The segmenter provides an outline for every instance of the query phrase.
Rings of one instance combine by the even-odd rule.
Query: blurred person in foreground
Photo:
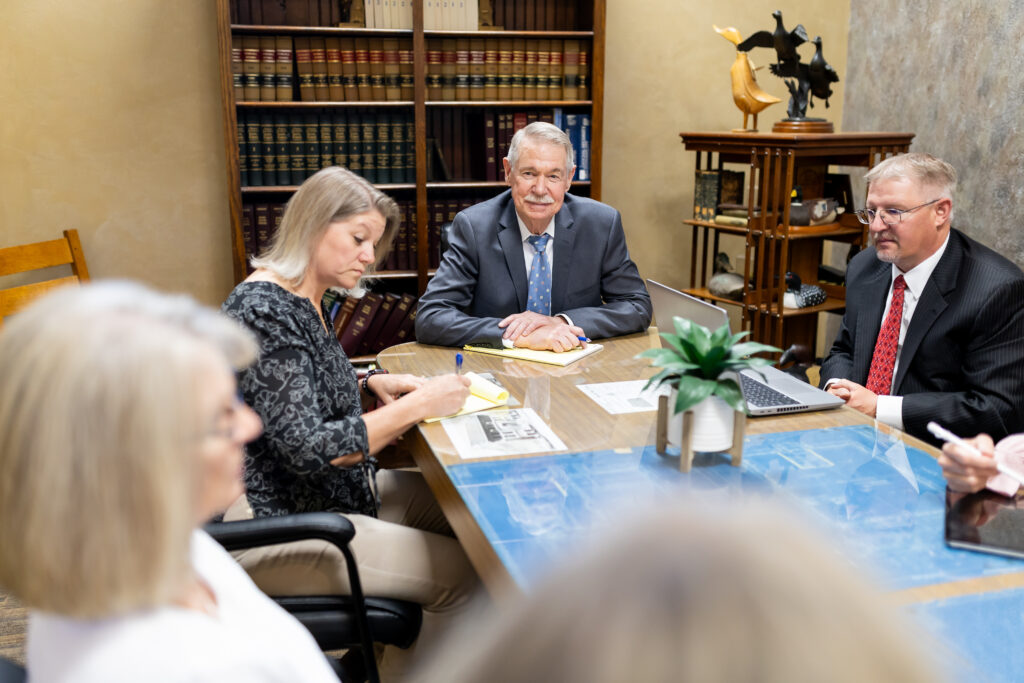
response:
[[[899,610],[830,553],[828,540],[801,532],[802,523],[759,500],[756,509],[698,509],[669,501],[642,516],[634,516],[593,541],[587,550],[556,570],[519,601],[470,620],[418,672],[414,683],[495,683],[539,681],[566,683],[676,682],[691,681],[731,683],[759,682],[906,683],[939,680],[935,651]]]
[[[335,677],[308,631],[261,592],[221,547],[198,527],[241,495],[243,446],[261,432],[260,419],[237,398],[234,369],[247,365],[256,355],[256,343],[239,325],[185,297],[162,295],[130,283],[105,283],[55,291],[13,317],[0,335],[0,584],[31,609],[27,639],[27,667],[32,681],[92,682],[131,681],[333,681]]]
[[[268,250],[252,262],[256,270],[231,292],[221,309],[255,333],[260,347],[259,359],[238,376],[241,394],[263,420],[264,432],[246,447],[245,475],[247,499],[227,512],[225,520],[318,511],[344,513],[357,530],[352,545],[366,595],[414,601],[425,609],[420,636],[410,652],[387,647],[381,662],[381,676],[386,680],[403,672],[410,653],[432,639],[466,606],[478,583],[474,571],[420,472],[380,468],[376,455],[424,418],[456,414],[468,395],[469,378],[452,374],[429,378],[373,370],[360,382],[336,335],[322,301],[328,287],[355,289],[388,254],[399,223],[397,204],[365,179],[341,167],[327,167],[307,179],[290,200]],[[272,595],[348,594],[346,564],[340,552],[324,541],[306,541],[234,553],[262,589]],[[376,409],[364,412],[363,401],[384,403]]]

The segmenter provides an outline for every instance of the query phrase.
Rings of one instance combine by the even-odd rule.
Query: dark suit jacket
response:
[[[900,356],[893,393],[903,397],[902,414],[905,432],[936,444],[925,426],[932,419],[964,437],[985,431],[997,440],[1010,433],[1024,431],[1024,273],[1009,260],[953,229],[947,247],[925,287],[909,325]],[[891,264],[878,260],[872,247],[850,261],[847,274],[846,311],[836,340],[821,369],[822,386],[831,378],[844,378],[865,385],[891,281]]]
[[[449,234],[450,245],[419,303],[416,321],[417,341],[430,344],[460,346],[471,341],[485,340],[499,344],[503,330],[496,324],[506,316],[527,310],[528,284],[521,236],[510,191],[458,213]],[[650,324],[652,313],[650,297],[634,263],[630,260],[619,212],[609,206],[593,200],[565,194],[564,204],[555,217],[554,256],[552,272],[552,314],[564,313],[591,338],[603,338],[643,331]]]

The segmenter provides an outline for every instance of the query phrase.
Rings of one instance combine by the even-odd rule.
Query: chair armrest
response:
[[[311,512],[290,515],[226,522],[217,522],[206,524],[203,529],[229,551],[278,544],[307,539],[319,539],[332,543],[340,549],[345,549],[356,533],[354,527],[348,519],[336,513],[322,512]]]

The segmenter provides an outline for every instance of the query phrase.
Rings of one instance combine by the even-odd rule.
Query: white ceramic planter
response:
[[[692,408],[694,419],[692,450],[698,452],[721,452],[729,450],[733,445],[734,409],[718,396],[710,396]],[[671,414],[668,422],[667,439],[669,444],[678,447],[682,446],[683,414]],[[674,388],[668,398],[669,411],[672,411],[676,401],[677,392]]]

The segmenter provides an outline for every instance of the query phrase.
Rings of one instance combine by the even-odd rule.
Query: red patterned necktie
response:
[[[891,304],[876,341],[869,372],[866,388],[878,395],[889,395],[891,390],[902,319],[904,299],[904,293],[906,285],[903,275],[898,275],[894,281]]]

